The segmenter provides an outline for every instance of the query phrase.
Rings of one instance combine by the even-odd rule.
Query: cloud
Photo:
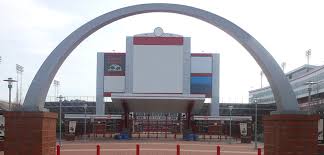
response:
[[[15,77],[15,62],[25,66],[25,91],[26,91],[34,75],[49,53],[68,35],[84,23],[96,17],[112,10],[136,4],[162,2],[183,4],[205,9],[228,19],[244,29],[256,38],[274,57],[280,63],[284,61],[287,62],[287,71],[302,65],[306,61],[304,51],[310,48],[314,51],[311,61],[314,64],[323,64],[324,59],[322,41],[324,23],[322,19],[324,14],[322,2],[313,0],[309,1],[283,1],[279,0],[267,1],[251,0],[241,1],[233,0],[223,1],[169,0],[165,1],[157,0],[90,1],[84,0],[59,1],[27,0],[22,1],[14,0],[0,0],[0,18],[2,23],[0,27],[0,54],[3,58],[3,64],[0,64],[0,78]],[[192,52],[217,52],[221,54],[221,69],[220,73],[221,89],[221,97],[226,99],[231,98],[238,98],[240,102],[242,97],[248,98],[248,91],[251,87],[260,88],[260,68],[242,46],[222,31],[210,25],[190,17],[180,15],[164,13],[150,13],[129,17],[113,23],[96,32],[78,46],[61,67],[56,77],[61,81],[63,95],[95,95],[96,52],[109,52],[113,50],[120,51],[125,51],[125,37],[141,33],[152,32],[156,26],[161,26],[165,32],[174,33],[192,37]],[[7,89],[4,83],[0,83],[0,94],[0,98],[6,98]]]
[[[19,43],[20,47],[23,47],[27,49],[34,49],[28,52],[35,52],[41,54],[48,54],[49,51],[43,50],[46,49],[53,48],[55,41],[55,37],[51,37],[56,34],[52,32],[63,31],[69,27],[78,18],[69,14],[65,14],[43,7],[39,6],[38,4],[32,1],[27,0],[25,1],[6,0],[0,2],[0,17],[3,23],[6,23],[0,25],[0,40],[2,45],[13,47],[17,43]]]
[[[1,0],[0,3],[0,17],[2,24],[0,24],[0,45],[1,49],[0,54],[2,57],[2,64],[0,64],[0,78],[5,79],[9,77],[15,77],[15,63],[19,64],[25,67],[23,83],[24,87],[24,91],[26,91],[32,79],[40,65],[47,56],[53,49],[65,36],[64,32],[69,31],[75,27],[70,26],[77,18],[77,17],[55,11],[47,8],[41,7],[32,1]],[[1,82],[0,93],[0,98],[7,99],[7,89],[5,83]]]

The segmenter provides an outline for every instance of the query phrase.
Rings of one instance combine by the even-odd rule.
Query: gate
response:
[[[177,135],[181,133],[181,131],[183,124],[180,117],[179,119],[177,115],[170,116],[172,115],[160,115],[147,114],[143,115],[138,115],[133,118],[130,122],[133,122],[133,127],[132,138],[143,139],[143,138],[168,139],[176,139],[178,136]]]

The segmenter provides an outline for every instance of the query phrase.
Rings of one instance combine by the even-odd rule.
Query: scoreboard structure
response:
[[[204,103],[205,98],[211,98],[212,105],[210,111],[211,115],[219,115],[219,54],[213,53],[191,53],[190,42],[190,37],[184,37],[176,34],[164,33],[162,29],[158,27],[151,33],[140,34],[126,37],[126,53],[97,53],[97,69],[96,114],[101,115],[105,114],[105,104],[117,104],[131,112],[183,112],[201,108]],[[111,97],[113,103],[104,103],[104,97]]]

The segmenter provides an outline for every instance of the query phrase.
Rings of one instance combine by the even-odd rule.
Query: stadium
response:
[[[64,121],[64,129],[68,128],[72,130],[64,130],[64,138],[73,139],[87,135],[98,135],[117,139],[126,138],[161,138],[193,140],[210,138],[211,139],[234,137],[245,142],[251,142],[252,134],[252,112],[253,108],[249,105],[219,104],[219,54],[205,53],[191,53],[190,46],[190,37],[186,37],[176,34],[164,33],[162,29],[158,27],[151,33],[145,33],[127,37],[126,42],[127,49],[125,53],[97,53],[97,91],[96,102],[90,102],[86,101],[60,98],[53,102],[46,102],[45,107],[52,112],[59,112],[61,103],[61,116]],[[275,108],[267,105],[264,113],[268,113]],[[212,103],[204,103],[207,98]],[[242,137],[241,131],[247,131]]]
[[[109,12],[91,20],[74,31],[61,42],[44,61],[31,83],[21,106],[18,96],[18,83],[16,103],[11,103],[11,95],[12,83],[18,82],[12,78],[4,80],[8,83],[9,93],[9,102],[0,103],[1,114],[0,121],[0,150],[4,150],[5,155],[18,155],[22,154],[43,155],[60,155],[61,151],[65,155],[84,154],[106,152],[113,154],[123,153],[150,154],[154,153],[199,154],[215,153],[220,155],[220,147],[225,148],[221,154],[262,154],[261,147],[266,155],[285,154],[316,154],[324,151],[323,126],[323,66],[315,66],[307,64],[285,74],[270,53],[251,35],[241,28],[230,21],[211,12],[189,6],[174,4],[153,3],[130,6]],[[152,33],[144,33],[131,35],[126,37],[126,52],[98,52],[96,70],[96,96],[92,99],[85,97],[54,96],[52,101],[48,93],[53,80],[56,87],[58,83],[53,79],[63,63],[76,47],[89,36],[106,25],[126,17],[151,12],[159,12],[174,13],[196,18],[212,25],[222,30],[243,46],[255,60],[268,80],[270,86],[262,88],[262,75],[261,79],[261,89],[249,90],[249,103],[220,103],[220,54],[216,53],[195,52],[191,48],[191,37],[181,34],[165,33],[161,27],[156,27]],[[20,68],[20,77],[24,67],[17,65],[17,81]],[[253,140],[254,148],[250,147]]]
[[[127,140],[152,140],[160,142],[167,141],[169,143],[181,141],[194,141],[220,143],[250,143],[254,141],[263,142],[263,117],[277,109],[270,87],[253,90],[249,92],[249,103],[219,103],[219,62],[220,56],[216,53],[192,53],[190,49],[190,37],[163,32],[162,28],[158,27],[151,33],[144,33],[126,37],[126,43],[127,49],[125,53],[97,53],[97,80],[96,97],[48,96],[44,106],[48,111],[57,113],[60,117],[57,121],[56,133],[58,138],[66,141],[77,142],[81,140],[96,141]],[[323,100],[323,66],[304,65],[285,74],[297,94],[299,105],[302,110],[318,114],[323,118],[322,108]],[[5,140],[5,133],[4,129],[5,123],[3,115],[1,119],[0,137]],[[7,102],[1,102],[0,107],[3,113],[8,110]],[[319,119],[318,132],[323,131],[323,119]],[[18,104],[11,104],[14,110],[22,107]],[[319,135],[318,141],[323,143],[323,136]],[[2,141],[0,148],[4,150]]]

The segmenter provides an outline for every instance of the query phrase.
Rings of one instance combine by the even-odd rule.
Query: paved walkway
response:
[[[257,151],[253,149],[253,144],[241,144],[237,143],[233,144],[229,144],[221,142],[220,143],[210,142],[196,142],[176,141],[172,142],[150,141],[138,141],[132,140],[128,141],[120,141],[98,142],[82,142],[84,141],[64,142],[62,144],[61,151],[61,155],[96,155],[96,145],[100,143],[101,149],[101,155],[134,155],[135,153],[136,144],[140,144],[140,155],[176,155],[176,145],[178,144],[180,145],[181,155],[215,155],[217,145],[221,146],[221,155],[257,155]],[[261,148],[263,147],[261,144]]]
[[[179,144],[180,148],[181,155],[216,155],[216,150],[217,146],[221,146],[221,155],[257,155],[257,151],[254,148],[254,144],[244,144],[236,143],[230,144],[222,142],[204,142],[172,141],[166,141],[150,140],[146,141],[140,140],[116,141],[118,140],[100,141],[81,141],[72,141],[74,142],[64,141],[62,144],[61,151],[61,155],[96,155],[96,146],[98,143],[101,147],[101,155],[135,155],[136,148],[136,144],[140,144],[140,155],[176,155],[176,145]],[[263,149],[263,144],[259,144],[259,147]],[[4,153],[0,151],[0,155],[4,155]]]

